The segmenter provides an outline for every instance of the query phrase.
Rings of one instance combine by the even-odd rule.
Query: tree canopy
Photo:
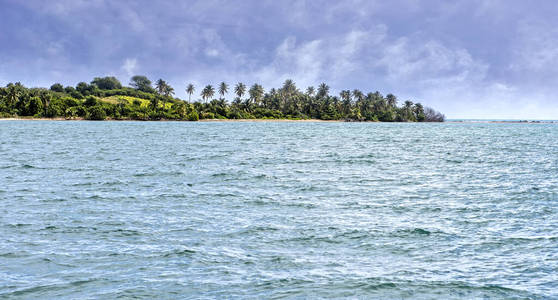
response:
[[[239,82],[231,89],[235,97],[227,102],[226,96],[229,91],[229,85],[225,82],[221,82],[216,89],[211,85],[207,85],[201,89],[198,100],[192,98],[197,89],[192,83],[184,87],[188,97],[188,102],[174,97],[174,89],[169,83],[162,79],[157,80],[153,89],[151,79],[141,75],[131,77],[130,87],[123,87],[115,77],[95,77],[90,84],[81,81],[74,87],[55,83],[49,89],[41,88],[27,88],[19,83],[12,83],[0,88],[0,117],[26,116],[33,117],[57,117],[69,119],[81,118],[86,119],[124,119],[147,120],[173,119],[178,120],[217,119],[251,119],[255,118],[278,119],[312,119],[358,121],[411,122],[442,122],[446,119],[440,112],[409,100],[402,101],[402,105],[398,106],[399,99],[393,94],[382,95],[379,91],[365,93],[358,89],[342,89],[337,96],[330,94],[330,87],[325,83],[320,83],[316,89],[312,86],[300,90],[293,80],[285,80],[281,87],[267,90],[260,84],[254,83],[248,88],[246,84]],[[215,99],[216,93],[220,99]]]
[[[102,90],[108,90],[121,89],[122,85],[118,79],[114,77],[110,76],[111,77],[97,77],[92,80],[91,85],[95,85],[97,87]]]

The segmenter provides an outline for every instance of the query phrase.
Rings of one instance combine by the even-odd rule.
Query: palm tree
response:
[[[156,83],[156,88],[158,93],[161,95],[164,93],[166,85],[167,85],[165,81],[161,79],[159,79]]]
[[[156,83],[156,88],[159,95],[162,96],[163,107],[163,111],[166,107],[166,102],[167,98],[174,94],[174,89],[165,81],[161,79],[159,79]]]
[[[262,86],[258,84],[254,84],[250,89],[249,91],[250,99],[251,100],[253,104],[260,105],[261,103],[261,101],[264,95],[264,90]]]
[[[191,83],[187,85],[186,91],[189,95],[189,102],[191,102],[191,95],[195,92],[195,88],[193,84],[191,84]]]
[[[174,95],[174,88],[173,88],[169,85],[167,84],[164,89],[163,93],[166,97],[170,97],[170,96]]]
[[[293,80],[289,79],[287,79],[284,83],[282,88],[281,89],[282,92],[288,97],[292,96],[293,95],[297,92],[297,89],[295,84]]]
[[[393,94],[389,94],[385,96],[387,97],[386,98],[387,104],[393,108],[395,108],[397,104],[397,98]]]
[[[52,95],[49,93],[44,91],[39,94],[40,98],[43,104],[45,115],[45,116],[49,116],[49,109],[48,109],[52,100]]]
[[[424,107],[423,106],[421,103],[415,103],[414,106],[413,111],[416,117],[416,120],[419,121],[424,121],[425,119]]]
[[[403,106],[405,120],[408,121],[413,121],[414,117],[413,110],[412,111],[413,103],[413,102],[409,100],[408,100],[404,102],[404,108]]]
[[[207,100],[214,96],[214,88],[210,85],[208,85],[202,90],[201,95],[203,100],[207,102]]]
[[[228,86],[225,82],[221,82],[219,88],[219,94],[220,94],[223,99],[224,97],[224,96],[227,92],[228,94]]]
[[[347,102],[350,102],[351,92],[348,90],[342,90],[340,93],[340,98]]]
[[[309,86],[306,91],[306,94],[311,97],[315,94],[315,90],[313,86]]]
[[[357,102],[362,101],[362,100],[364,97],[363,93],[359,90],[358,89],[354,89],[352,92],[352,95],[356,103]]]
[[[318,88],[318,92],[317,95],[319,98],[323,98],[328,96],[329,90],[330,89],[328,85],[324,83],[321,83]]]
[[[11,83],[7,85],[6,89],[7,93],[6,98],[6,102],[9,108],[12,108],[18,100],[21,94],[20,87],[21,86],[19,82],[15,84],[15,85]]]
[[[238,97],[240,99],[245,94],[246,90],[246,86],[242,83],[238,83],[235,87],[235,93]]]

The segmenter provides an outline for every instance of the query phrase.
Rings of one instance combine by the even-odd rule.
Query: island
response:
[[[49,88],[29,88],[19,83],[10,83],[4,87],[0,87],[0,118],[58,119],[69,120],[142,120],[146,121],[165,120],[183,120],[187,121],[210,120],[235,120],[254,119],[277,120],[329,120],[352,121],[401,122],[445,122],[445,116],[436,110],[408,100],[398,107],[398,98],[392,94],[383,95],[379,92],[364,93],[359,90],[342,90],[338,96],[331,96],[329,85],[322,83],[316,88],[311,86],[304,91],[299,90],[293,80],[286,80],[280,88],[272,88],[266,92],[261,84],[254,84],[249,88],[243,83],[238,83],[232,86],[223,81],[216,87],[208,84],[199,91],[199,98],[192,102],[192,95],[198,95],[196,87],[192,84],[185,85],[185,90],[188,97],[187,101],[174,97],[174,88],[163,79],[157,80],[154,85],[150,79],[142,75],[132,76],[129,87],[125,87],[115,76],[95,77],[90,83],[80,82],[74,87],[55,83]],[[235,97],[229,102],[226,98],[230,91]]]

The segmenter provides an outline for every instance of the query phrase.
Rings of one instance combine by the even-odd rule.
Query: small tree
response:
[[[105,120],[106,118],[106,113],[104,109],[101,106],[97,105],[96,106],[90,107],[87,112],[86,119],[91,120]]]
[[[58,92],[63,92],[65,91],[63,86],[59,83],[54,83],[56,84],[53,84],[50,88],[51,91]]]
[[[152,86],[152,82],[145,76],[140,75],[136,75],[131,78],[130,86],[131,86],[136,89],[141,91],[150,93],[154,92],[154,90]]]
[[[98,88],[102,90],[106,90],[121,89],[122,85],[119,80],[115,77],[111,76],[106,76],[108,77],[96,77],[91,83],[91,85],[94,85],[98,87]]]

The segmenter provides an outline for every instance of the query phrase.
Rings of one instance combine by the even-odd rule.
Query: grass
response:
[[[145,99],[133,97],[132,96],[114,95],[116,96],[104,97],[106,98],[101,98],[100,101],[108,103],[115,104],[121,103],[123,102],[132,105],[135,100],[137,100],[141,102],[140,107],[147,107],[150,105],[150,101]],[[170,109],[172,105],[173,104],[167,102],[165,105],[165,109]],[[163,104],[160,100],[159,107],[163,107]]]

